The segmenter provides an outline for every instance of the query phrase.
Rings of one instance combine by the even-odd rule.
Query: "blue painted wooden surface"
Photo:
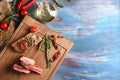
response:
[[[57,18],[51,22],[45,24],[52,29],[61,34],[73,42],[74,44],[73,48],[71,50],[58,70],[53,79],[54,80],[120,80],[120,0],[71,0],[71,2],[67,2],[66,0],[61,0],[63,3],[65,7],[61,9],[59,7],[59,13]],[[31,9],[31,12],[34,12],[34,10],[32,11]],[[36,1],[40,1],[42,0],[38,0]]]
[[[51,22],[45,24],[52,29],[61,34],[73,42],[74,44],[73,48],[71,50],[58,70],[53,79],[54,80],[120,80],[120,48],[119,50],[120,44],[120,0],[71,0],[71,2],[67,2],[66,0],[59,0],[62,1],[65,7],[61,9],[59,7],[59,13],[57,18]],[[36,1],[40,1],[42,0],[38,0]],[[34,11],[35,10],[31,11],[34,12]]]
[[[120,0],[72,0],[72,2],[67,2],[66,0],[62,0],[65,6],[63,9],[59,9],[59,14],[57,18],[51,22],[46,24],[50,27],[50,28],[61,34],[75,43],[73,47],[67,56],[57,72],[54,77],[53,80],[120,80]]]

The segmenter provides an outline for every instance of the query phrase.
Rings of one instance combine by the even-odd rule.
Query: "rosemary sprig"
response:
[[[44,44],[45,48],[45,52],[46,64],[46,68],[50,68],[50,64],[49,55],[49,51],[51,47],[51,38],[50,40],[48,35],[45,35],[42,40],[39,44],[38,49],[40,50]]]
[[[44,36],[42,40],[39,44],[38,49],[40,50],[44,44],[45,42],[45,37],[47,36]]]
[[[58,45],[56,43],[56,38],[53,36],[51,36],[45,35],[42,40],[39,44],[38,49],[40,50],[44,44],[45,49],[45,53],[46,63],[46,68],[50,68],[50,67],[51,63],[50,65],[49,52],[50,48],[51,50],[51,45],[56,49],[58,49]]]
[[[50,44],[48,37],[46,35],[45,40],[45,51],[46,59],[47,63],[46,61],[47,65],[47,68],[50,68],[50,65],[49,56]]]

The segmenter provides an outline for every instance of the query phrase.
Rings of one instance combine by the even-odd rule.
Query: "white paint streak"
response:
[[[97,62],[95,63],[100,62],[107,62],[109,60],[109,56],[98,55],[96,54],[92,54],[86,53],[88,54],[78,53],[72,52],[72,54],[67,55],[67,58],[72,58],[72,60],[73,60],[79,63],[84,62]],[[77,61],[76,60],[77,58]]]
[[[72,73],[77,76],[81,76],[94,77],[98,77],[106,75],[110,73],[109,71],[107,72],[100,72],[102,73],[92,72],[85,71],[80,73],[74,73],[74,72]]]

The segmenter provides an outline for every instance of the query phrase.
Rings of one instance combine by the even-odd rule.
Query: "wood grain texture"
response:
[[[8,42],[12,35],[15,29],[14,22],[11,20],[10,22],[7,30],[4,30],[0,28],[0,52],[2,50],[2,46],[5,46],[7,42]],[[2,0],[1,2],[0,0],[0,14],[1,12],[0,17],[0,21],[1,23],[4,18],[5,18],[6,14],[11,13],[11,11],[9,3],[6,2],[6,0]]]
[[[38,46],[39,45],[34,46],[29,48],[26,52],[22,53],[15,52],[11,46],[12,42],[13,43],[24,36],[28,33],[29,33],[29,27],[33,25],[37,27],[38,32],[43,36],[46,34],[51,35],[60,35],[58,34],[52,30],[51,30],[44,25],[40,23],[32,18],[28,16],[26,16],[19,26],[18,28],[12,37],[8,44],[1,53],[0,56],[0,80],[52,80],[52,78],[55,73],[63,60],[65,56],[68,52],[72,46],[72,42],[64,38],[60,39],[57,39],[56,41],[59,46],[58,45],[58,50],[54,49],[53,46],[51,47],[50,52],[50,57],[51,57],[58,51],[60,51],[61,54],[59,58],[53,63],[51,65],[50,69],[46,69],[46,64],[45,53],[43,51],[39,50],[37,50]],[[20,60],[18,59],[22,56],[24,56],[34,59],[36,61],[36,65],[42,68],[43,70],[44,68],[44,71],[42,75],[39,75],[35,73],[25,74],[14,71],[12,68],[14,63],[20,64]]]

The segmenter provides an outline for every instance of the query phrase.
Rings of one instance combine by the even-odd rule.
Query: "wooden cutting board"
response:
[[[5,44],[6,45],[13,33],[15,29],[14,24],[14,23],[11,19],[9,26],[7,30],[4,30],[0,28],[0,52]],[[9,3],[5,0],[0,0],[0,22],[2,22],[2,21],[5,17],[7,13],[11,13],[11,11]]]
[[[0,80],[52,80],[52,78],[55,73],[63,60],[65,56],[68,52],[72,46],[73,44],[72,42],[64,38],[62,38],[56,39],[57,45],[58,43],[58,48],[57,50],[53,48],[53,46],[51,47],[49,55],[50,55],[51,58],[58,50],[59,50],[61,54],[58,59],[54,62],[52,63],[50,68],[46,69],[46,64],[45,53],[41,50],[39,50],[37,49],[38,45],[34,46],[29,48],[26,52],[22,53],[15,52],[11,46],[12,42],[13,43],[24,36],[29,33],[29,27],[33,25],[37,27],[38,32],[43,36],[46,34],[51,35],[59,35],[59,34],[52,30],[48,28],[44,25],[40,23],[34,19],[29,16],[26,16],[19,26],[18,28],[12,37],[8,44],[3,50],[0,55]],[[13,70],[13,64],[18,63],[16,64],[20,64],[19,58],[22,56],[24,56],[34,59],[36,61],[36,65],[42,68],[43,70],[44,68],[44,71],[42,75],[37,74],[33,72],[29,74],[20,73]]]

